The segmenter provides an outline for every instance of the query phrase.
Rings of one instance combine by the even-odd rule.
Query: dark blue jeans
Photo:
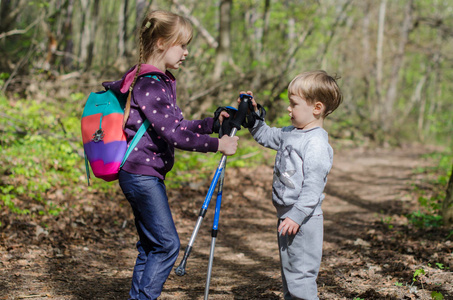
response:
[[[157,299],[161,293],[163,286],[169,275],[179,254],[180,244],[179,237],[177,233],[171,213],[166,192],[166,188],[163,180],[153,176],[148,176],[132,174],[122,170],[119,173],[119,183],[121,188],[132,208],[135,218],[135,223],[139,238],[137,245],[138,254],[132,277],[132,286],[130,292],[130,299]]]

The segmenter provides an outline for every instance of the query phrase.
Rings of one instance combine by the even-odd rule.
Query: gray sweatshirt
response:
[[[333,160],[333,150],[328,141],[328,134],[322,127],[316,127],[311,129],[305,130],[298,129],[293,126],[281,128],[270,127],[263,121],[258,120],[250,131],[256,141],[265,147],[272,149],[277,150],[274,169],[273,190],[273,203],[277,210],[277,216],[282,219],[288,217],[301,225],[308,216],[322,214],[321,205],[324,198],[323,191],[327,181],[327,176],[332,166]]]

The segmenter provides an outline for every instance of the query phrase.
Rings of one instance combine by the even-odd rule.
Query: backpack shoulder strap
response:
[[[148,128],[150,124],[149,120],[147,118],[140,127],[139,129],[132,140],[125,154],[121,164],[119,168],[123,167],[123,166],[131,152],[137,144]]]
[[[129,145],[127,150],[121,163],[120,168],[124,165],[128,157],[141,138],[149,127],[150,123],[148,119],[146,119],[140,127]],[[150,73],[149,74],[145,74],[138,76],[146,77],[150,77],[160,81],[160,80],[156,74]],[[130,104],[133,91],[129,91],[128,100],[127,98],[126,110],[128,107],[130,111]],[[125,118],[123,122],[123,130],[125,127],[125,123],[126,125],[127,118]]]
[[[88,159],[84,150],[85,169],[86,167],[87,183],[89,187],[90,185],[90,175],[89,166]]]

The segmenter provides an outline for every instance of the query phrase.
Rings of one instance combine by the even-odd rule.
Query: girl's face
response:
[[[313,113],[314,113],[315,106],[314,104],[310,104],[303,98],[299,96],[292,94],[289,98],[290,104],[288,108],[289,115],[291,118],[292,125],[297,128],[302,129],[308,129],[317,126],[315,124],[317,120]]]
[[[186,58],[188,54],[187,45],[178,45],[178,44],[170,47],[165,53],[163,58],[163,62],[165,65],[165,69],[178,69],[184,61]]]

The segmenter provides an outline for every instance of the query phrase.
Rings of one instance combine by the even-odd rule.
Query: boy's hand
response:
[[[257,111],[258,110],[256,101],[255,100],[253,96],[253,92],[251,91],[246,91],[248,92],[242,91],[241,90],[240,94],[247,94],[251,96],[252,96],[252,97],[251,101],[254,108],[254,111]],[[242,102],[241,101],[240,97],[238,97],[238,103]]]
[[[219,116],[218,119],[220,123],[221,126],[223,122],[223,121],[231,116],[225,111],[222,111]]]
[[[300,225],[291,219],[289,218],[285,218],[280,224],[280,225],[278,228],[278,232],[280,232],[282,236],[285,236],[287,232],[288,234],[289,235],[295,235],[299,231]]]

